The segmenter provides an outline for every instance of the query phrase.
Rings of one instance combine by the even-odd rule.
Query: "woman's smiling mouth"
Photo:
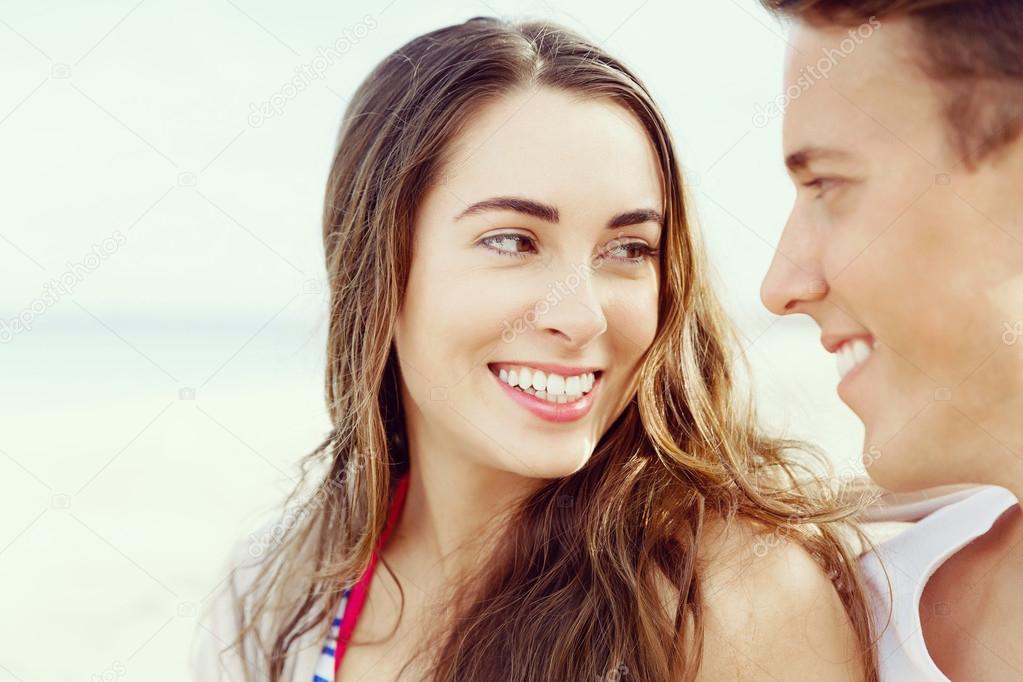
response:
[[[603,371],[592,368],[564,368],[546,364],[506,363],[489,363],[488,368],[506,394],[516,402],[537,416],[549,421],[558,422],[574,421],[586,415],[592,407]],[[553,368],[562,369],[564,374],[553,371],[544,371]]]

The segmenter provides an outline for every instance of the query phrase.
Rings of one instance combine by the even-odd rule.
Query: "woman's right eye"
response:
[[[497,252],[502,255],[523,258],[529,254],[519,251],[516,245],[526,243],[530,244],[534,241],[529,237],[519,234],[502,234],[483,238],[480,243],[487,244],[487,248]],[[505,246],[491,246],[491,244],[502,244]]]

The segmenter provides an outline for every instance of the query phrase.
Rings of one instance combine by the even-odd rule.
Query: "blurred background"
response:
[[[382,3],[307,2],[285,5],[264,0],[0,3],[0,375],[6,388],[0,398],[0,680],[183,680],[197,613],[216,583],[229,546],[247,535],[292,487],[298,459],[317,445],[330,430],[323,399],[325,285],[320,229],[324,185],[341,114],[353,90],[379,60],[416,35],[481,14],[554,19],[603,45],[633,68],[651,89],[671,124],[725,301],[744,338],[762,411],[774,429],[818,442],[842,471],[858,471],[862,428],[835,395],[836,370],[808,319],[776,319],[762,308],[757,293],[794,195],[781,163],[780,119],[763,112],[780,97],[785,32],[751,0],[584,2],[447,1],[443,6],[398,0]]]

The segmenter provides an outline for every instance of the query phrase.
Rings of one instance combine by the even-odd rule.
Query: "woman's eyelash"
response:
[[[654,248],[641,241],[620,243],[616,248],[628,249],[629,248],[639,248],[641,256],[630,258],[627,257],[620,260],[631,262],[638,262],[654,258],[660,253],[659,249]]]
[[[650,259],[658,255],[660,251],[640,241],[619,243],[614,249],[631,248],[637,248],[641,249],[641,255],[637,257],[632,257],[618,258],[617,260],[637,263],[644,260]],[[527,242],[532,243],[533,239],[524,235],[514,234],[501,234],[483,238],[480,243],[487,243],[499,240],[507,240],[509,239],[522,240],[518,243]],[[530,254],[517,251],[509,251],[487,246],[492,250],[502,255],[519,258],[525,257]]]

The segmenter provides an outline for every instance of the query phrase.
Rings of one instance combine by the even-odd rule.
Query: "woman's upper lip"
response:
[[[822,334],[821,338],[821,342],[825,349],[830,353],[834,353],[845,343],[854,339],[865,339],[870,345],[874,345],[874,337],[869,333],[860,332],[858,333],[836,334]]]
[[[548,363],[520,360],[508,360],[504,361],[497,361],[488,363],[492,368],[507,365],[522,366],[537,369],[549,373],[555,373],[564,376],[572,376],[591,372],[596,374],[602,371],[601,367],[591,366],[568,366],[555,363]]]

